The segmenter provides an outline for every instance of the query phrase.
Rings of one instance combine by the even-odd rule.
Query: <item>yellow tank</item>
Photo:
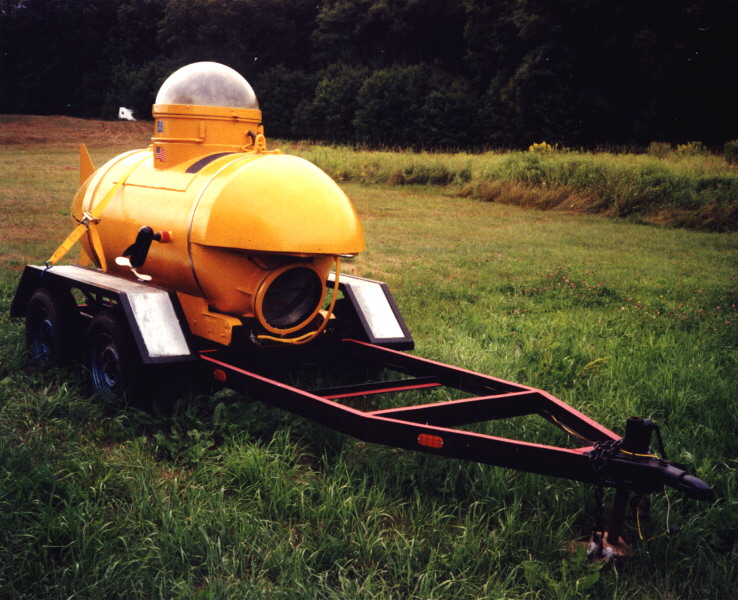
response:
[[[72,204],[72,215],[77,221],[95,215],[88,233],[80,239],[84,250],[96,266],[107,272],[129,278],[150,277],[154,284],[178,292],[191,329],[198,335],[229,344],[232,326],[239,324],[241,318],[255,317],[265,332],[281,337],[305,328],[317,315],[325,298],[327,278],[337,256],[355,255],[365,249],[362,228],[354,208],[342,190],[318,167],[300,158],[267,151],[256,98],[247,82],[232,69],[213,63],[196,63],[174,73],[162,86],[154,106],[155,129],[151,148],[121,154],[87,177]],[[144,264],[133,271],[124,256],[142,227],[150,227],[164,243],[152,243]],[[215,102],[226,102],[234,106],[216,106]]]

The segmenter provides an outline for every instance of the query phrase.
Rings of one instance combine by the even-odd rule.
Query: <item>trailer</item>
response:
[[[545,391],[412,355],[413,339],[385,283],[353,276],[341,277],[334,318],[317,345],[288,347],[274,345],[256,348],[246,342],[225,347],[191,333],[176,294],[162,288],[71,264],[53,267],[26,266],[11,308],[11,316],[26,318],[26,340],[34,361],[48,365],[61,365],[81,356],[92,392],[110,400],[147,381],[146,371],[153,373],[162,365],[184,363],[216,384],[259,399],[264,402],[368,442],[594,484],[598,490],[597,501],[601,504],[603,486],[617,489],[608,525],[601,522],[590,546],[592,554],[607,557],[628,552],[621,535],[629,498],[662,491],[666,485],[698,501],[713,501],[712,487],[687,472],[685,466],[666,460],[651,450],[652,433],[657,430],[652,422],[634,417],[627,418],[624,437],[616,434]],[[499,437],[475,431],[471,425],[534,414],[565,432],[575,447],[562,447]],[[341,370],[342,385],[306,390],[275,375],[275,371],[289,373],[306,364],[315,369],[317,360],[324,368]],[[459,398],[396,407],[391,396],[414,391],[414,398],[442,388]],[[355,399],[378,398],[368,410],[357,409]]]

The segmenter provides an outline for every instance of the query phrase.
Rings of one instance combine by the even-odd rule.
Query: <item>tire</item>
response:
[[[128,326],[124,319],[113,311],[105,309],[94,316],[89,326],[85,340],[84,356],[89,392],[96,395],[105,402],[119,402],[134,393],[142,370],[140,358]]]
[[[78,358],[82,323],[77,306],[69,291],[52,291],[46,288],[38,288],[29,301],[26,316],[25,335],[27,347],[33,362],[43,367],[63,367]]]

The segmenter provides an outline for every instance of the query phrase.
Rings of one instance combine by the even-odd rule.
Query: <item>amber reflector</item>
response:
[[[443,438],[439,436],[432,435],[426,434],[420,434],[418,437],[418,441],[419,445],[432,448],[443,448]]]

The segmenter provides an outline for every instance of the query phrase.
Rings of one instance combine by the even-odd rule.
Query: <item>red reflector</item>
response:
[[[220,369],[215,369],[213,373],[214,379],[220,382],[225,382],[227,378],[226,373],[226,372]]]
[[[444,443],[442,437],[433,435],[425,434],[420,434],[418,437],[418,441],[419,445],[432,448],[442,448]]]

